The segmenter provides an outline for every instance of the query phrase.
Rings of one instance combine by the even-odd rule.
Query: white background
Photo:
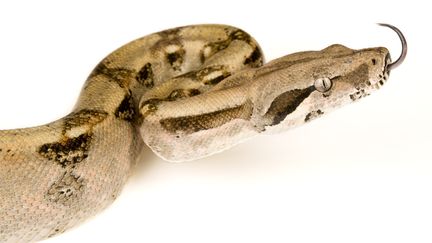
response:
[[[340,43],[352,48],[387,46],[394,59],[400,54],[400,44],[394,32],[373,23],[383,22],[394,24],[404,32],[410,45],[406,62],[391,73],[389,82],[379,91],[355,104],[346,107],[304,126],[279,135],[258,137],[221,154],[194,162],[175,164],[165,163],[146,149],[141,156],[142,164],[113,205],[81,226],[45,242],[188,242],[432,242],[432,161],[430,153],[432,142],[432,96],[431,63],[430,8],[420,1],[316,1],[208,1],[158,1],[68,1],[7,1],[0,2],[0,128],[5,129],[43,124],[61,117],[70,111],[88,74],[103,57],[118,47],[138,37],[164,29],[188,24],[209,23],[223,23],[240,27],[252,34],[262,46],[268,60],[297,51],[319,49],[334,43]]]

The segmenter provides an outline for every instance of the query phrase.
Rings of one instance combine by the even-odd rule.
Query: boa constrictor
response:
[[[263,66],[263,57],[260,47],[251,36],[237,28],[221,25],[200,25],[183,27],[167,30],[138,39],[118,49],[101,61],[90,75],[82,90],[78,101],[73,111],[65,117],[46,125],[30,128],[0,131],[0,242],[25,242],[41,240],[61,233],[105,208],[117,197],[126,181],[136,156],[144,142],[157,154],[166,160],[179,161],[196,159],[221,151],[257,134],[280,131],[303,124],[337,107],[357,100],[382,86],[388,78],[389,71],[401,63],[406,55],[406,42],[401,32],[393,26],[382,24],[396,31],[403,43],[402,54],[396,62],[391,63],[388,50],[382,47],[353,50],[341,45],[332,45],[320,51],[309,51],[296,53],[274,60]]]

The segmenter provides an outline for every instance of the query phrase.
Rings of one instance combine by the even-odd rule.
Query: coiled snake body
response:
[[[82,89],[80,97],[73,111],[65,117],[46,125],[30,128],[0,131],[0,242],[25,242],[41,240],[63,232],[106,207],[117,197],[127,179],[136,156],[144,142],[158,155],[168,160],[177,161],[189,160],[203,157],[230,147],[241,141],[261,133],[279,131],[305,123],[335,108],[363,97],[381,86],[388,78],[389,70],[403,61],[404,53],[396,63],[390,63],[389,52],[384,48],[373,48],[353,50],[341,45],[332,45],[322,50],[296,53],[275,60],[263,66],[263,56],[260,48],[254,39],[246,33],[234,27],[219,25],[197,25],[172,29],[150,35],[127,44],[106,57],[93,71]],[[395,27],[386,25],[398,32],[404,42],[403,36]]]

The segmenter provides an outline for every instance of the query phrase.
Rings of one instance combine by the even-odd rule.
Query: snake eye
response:
[[[328,78],[320,78],[316,80],[315,81],[314,85],[316,89],[317,90],[323,93],[329,91],[331,89],[332,85],[332,81]]]

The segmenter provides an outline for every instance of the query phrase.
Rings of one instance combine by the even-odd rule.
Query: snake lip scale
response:
[[[35,127],[0,131],[0,242],[34,242],[57,235],[75,226],[104,209],[118,196],[132,169],[138,154],[144,143],[159,156],[167,160],[176,162],[201,158],[222,151],[256,135],[283,131],[310,121],[339,107],[365,97],[382,86],[388,79],[390,71],[400,65],[404,61],[407,51],[407,43],[401,31],[392,25],[380,24],[393,30],[398,34],[402,44],[402,55],[392,63],[389,52],[385,47],[378,47],[355,50],[336,44],[318,51],[307,51],[295,53],[276,59],[265,64],[261,48],[249,34],[235,27],[223,25],[196,25],[179,27],[148,35],[124,45],[103,59],[90,74],[82,89],[78,100],[72,112],[63,118],[45,125]]]

